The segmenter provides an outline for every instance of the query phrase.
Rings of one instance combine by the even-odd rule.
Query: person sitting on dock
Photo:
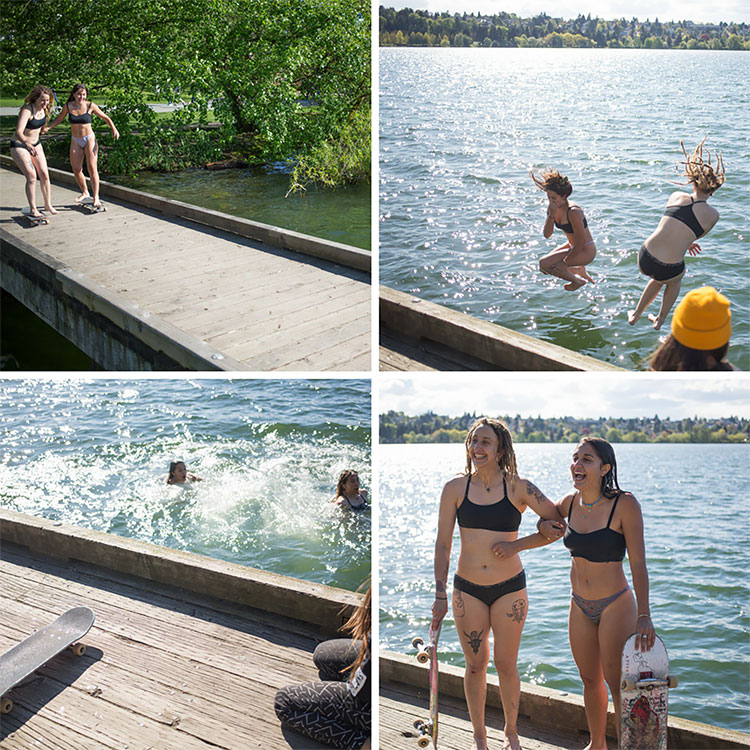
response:
[[[587,282],[595,283],[593,278],[586,272],[585,267],[593,261],[596,255],[596,245],[588,228],[588,224],[583,211],[578,205],[569,203],[568,198],[572,192],[572,186],[569,179],[555,170],[543,172],[539,178],[532,169],[530,174],[535,184],[546,193],[548,200],[547,212],[543,232],[544,238],[550,238],[556,226],[566,234],[567,241],[540,259],[539,266],[541,272],[559,277],[569,282],[563,286],[566,290],[574,291]]]
[[[725,359],[728,350],[731,333],[731,314],[729,300],[712,287],[707,286],[689,291],[676,308],[671,321],[671,333],[652,356],[649,369],[655,371],[731,371],[737,369]]]
[[[52,215],[58,214],[51,201],[51,186],[45,153],[39,138],[41,130],[48,120],[53,94],[52,89],[38,84],[27,96],[19,112],[16,129],[10,143],[12,157],[26,179],[25,191],[29,206],[29,216],[36,219],[43,216],[36,205],[35,187],[38,178],[46,212]]]
[[[367,491],[360,488],[358,473],[353,470],[344,470],[340,473],[337,484],[336,496],[332,499],[339,507],[354,510],[362,510],[368,507],[367,498]]]
[[[325,641],[317,646],[313,655],[314,662],[319,671],[320,680],[287,686],[276,692],[274,706],[277,716],[284,726],[320,743],[343,750],[370,748],[371,718],[371,668],[369,644],[371,627],[371,590],[369,586],[361,604],[341,629],[351,632],[351,638]]]
[[[90,197],[83,171],[84,157],[87,164],[93,196],[93,206],[96,208],[101,206],[99,194],[98,153],[98,143],[92,127],[92,115],[98,115],[111,129],[113,138],[118,141],[119,133],[112,120],[94,103],[87,100],[89,92],[84,84],[79,83],[74,86],[67,101],[58,115],[49,125],[48,130],[61,123],[65,116],[69,117],[71,132],[70,160],[72,170],[81,193],[76,199],[77,203],[86,202]]]
[[[464,690],[474,733],[474,747],[478,750],[487,750],[485,715],[487,668],[490,656],[490,631],[494,638],[494,662],[498,673],[504,717],[505,748],[520,749],[517,723],[520,697],[520,678],[517,666],[518,651],[528,606],[525,574],[519,555],[503,559],[491,546],[500,540],[510,543],[517,539],[522,513],[529,507],[542,518],[553,521],[552,534],[563,535],[564,524],[555,506],[533,483],[518,476],[511,436],[507,426],[499,420],[483,417],[473,423],[465,439],[466,459],[465,474],[449,481],[443,489],[440,505],[434,563],[436,588],[431,627],[435,630],[448,612],[447,584],[455,522],[460,526],[461,549],[453,582],[452,604],[456,627],[465,658]],[[526,548],[548,544],[548,539],[538,532],[536,542],[528,540]]]
[[[193,482],[202,481],[202,477],[196,475],[188,472],[184,461],[178,460],[170,463],[168,475],[166,481],[167,484],[183,484],[187,482]]]
[[[718,152],[715,167],[711,165],[711,153],[706,149],[704,158],[705,137],[690,156],[680,141],[685,158],[684,173],[692,187],[692,195],[679,190],[670,195],[663,215],[656,229],[646,240],[639,251],[638,264],[640,271],[651,279],[647,284],[635,309],[628,314],[628,322],[632,325],[636,323],[650,303],[657,297],[660,290],[664,287],[661,305],[658,315],[648,314],[655,330],[660,329],[677,298],[685,270],[685,253],[696,256],[702,251],[696,240],[705,236],[719,220],[719,212],[706,202],[725,181],[723,160]]]

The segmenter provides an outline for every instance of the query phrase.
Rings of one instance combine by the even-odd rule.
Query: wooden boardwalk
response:
[[[66,564],[30,555],[26,549],[4,542],[0,551],[0,650],[4,651],[69,608],[81,604],[92,607],[97,618],[92,629],[83,640],[89,650],[80,659],[67,652],[60,654],[10,694],[16,704],[10,714],[0,717],[0,746],[5,750],[40,748],[47,750],[146,749],[172,750],[311,748],[323,747],[292,732],[282,731],[273,709],[274,692],[283,685],[318,678],[310,656],[318,640],[313,628],[303,623],[81,563]]]
[[[203,342],[248,370],[331,371],[363,371],[371,369],[371,278],[366,272],[295,252],[282,250],[215,228],[106,197],[107,212],[90,215],[73,202],[78,190],[52,183],[53,202],[60,212],[49,224],[31,228],[21,214],[24,199],[24,179],[18,171],[0,168],[3,198],[0,210],[0,227],[106,290],[115,299],[134,306],[197,341]]]

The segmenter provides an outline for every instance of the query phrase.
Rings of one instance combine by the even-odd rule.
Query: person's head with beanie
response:
[[[729,300],[712,287],[707,286],[689,291],[675,309],[671,325],[672,333],[653,355],[650,370],[721,370],[732,369],[731,365],[723,361],[728,349],[731,332],[731,313]]]

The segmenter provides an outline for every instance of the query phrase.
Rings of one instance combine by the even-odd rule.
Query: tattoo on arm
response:
[[[483,629],[478,632],[475,630],[470,633],[466,633],[464,630],[464,634],[467,638],[469,643],[474,653],[474,654],[478,654],[479,648],[481,647],[482,641],[481,635],[485,631]]]
[[[527,605],[525,599],[516,599],[512,605],[512,610],[510,613],[506,613],[506,616],[519,623],[523,622],[525,617]]]
[[[525,480],[526,482],[526,490],[527,494],[534,498],[538,504],[542,504],[547,499],[545,495],[531,482],[529,480]]]
[[[461,590],[454,590],[454,614],[456,618],[464,617],[465,613],[465,605],[463,600]]]

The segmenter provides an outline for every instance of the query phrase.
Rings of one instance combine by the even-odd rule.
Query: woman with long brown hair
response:
[[[459,522],[461,549],[453,582],[452,605],[455,622],[466,663],[464,689],[474,733],[474,747],[478,750],[487,750],[487,740],[485,722],[486,672],[490,656],[490,631],[494,638],[494,662],[498,673],[505,721],[505,748],[520,749],[517,724],[520,695],[520,678],[517,666],[518,651],[528,606],[525,573],[519,556],[514,554],[506,558],[492,548],[497,542],[510,543],[517,539],[522,513],[529,507],[542,518],[556,522],[554,538],[561,536],[564,526],[554,504],[531,482],[519,477],[510,433],[503,421],[483,417],[472,424],[465,440],[466,466],[464,475],[450,480],[444,487],[440,503],[435,554],[436,595],[432,610],[432,627],[436,628],[448,612],[447,583],[455,522]],[[525,549],[548,544],[550,540],[538,533],[525,539]]]
[[[684,155],[684,174],[692,188],[692,194],[677,190],[670,195],[663,215],[656,229],[643,244],[638,254],[638,265],[641,272],[650,277],[635,309],[628,314],[628,322],[632,325],[636,323],[650,303],[657,297],[659,292],[664,289],[659,313],[647,315],[656,330],[660,329],[677,298],[685,271],[685,254],[696,256],[702,251],[697,241],[711,230],[719,219],[719,212],[708,204],[708,200],[725,181],[725,171],[721,154],[717,152],[715,164],[712,164],[712,155],[705,147],[705,137],[689,156],[681,140],[680,144]]]

